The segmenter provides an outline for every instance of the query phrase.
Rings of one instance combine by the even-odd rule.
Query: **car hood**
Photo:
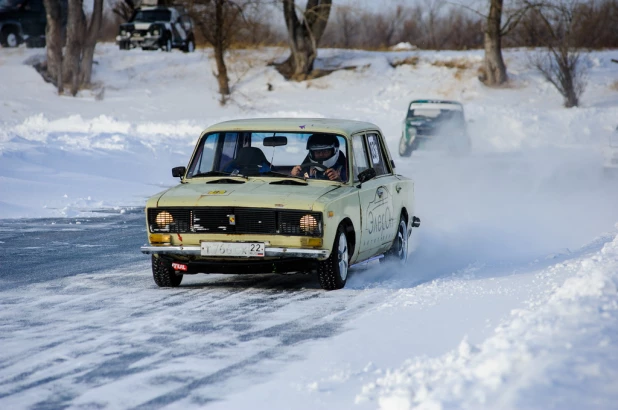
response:
[[[157,203],[157,207],[194,206],[234,206],[264,208],[295,209],[312,210],[317,199],[329,192],[339,187],[339,185],[316,183],[310,183],[306,185],[282,185],[270,184],[278,180],[263,180],[250,180],[243,183],[211,183],[216,180],[200,182],[192,182],[179,185],[164,192],[159,198]]]

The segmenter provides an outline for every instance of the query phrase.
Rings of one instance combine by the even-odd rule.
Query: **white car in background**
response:
[[[609,138],[608,143],[604,148],[604,166],[603,166],[605,175],[618,175],[618,126],[614,132],[610,134]]]

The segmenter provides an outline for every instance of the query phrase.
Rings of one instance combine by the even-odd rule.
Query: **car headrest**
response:
[[[268,162],[263,152],[260,148],[254,147],[243,147],[239,152],[236,159],[236,163],[240,165],[260,165]]]

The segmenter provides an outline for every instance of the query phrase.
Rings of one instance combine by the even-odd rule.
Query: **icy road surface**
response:
[[[138,252],[146,237],[142,210],[98,217],[0,220],[0,407],[10,409],[107,408],[249,408],[257,402],[270,409],[363,408],[393,409],[444,403],[460,408],[547,408],[558,392],[561,402],[576,408],[605,408],[614,399],[616,328],[615,268],[618,258],[618,242],[612,222],[618,220],[616,181],[598,179],[593,167],[558,169],[533,157],[507,156],[444,159],[420,155],[405,171],[416,176],[417,212],[424,222],[413,234],[409,263],[404,269],[373,263],[352,271],[345,289],[325,293],[311,275],[187,275],[179,289],[159,289],[152,281],[149,257]],[[561,380],[563,373],[582,381],[593,396],[568,388],[573,379]],[[585,294],[585,303],[571,295],[564,304],[554,293]],[[526,401],[538,378],[547,381]],[[576,356],[596,344],[595,354]],[[573,184],[575,174],[581,183]]]

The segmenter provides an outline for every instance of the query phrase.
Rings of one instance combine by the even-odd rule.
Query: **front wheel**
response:
[[[409,144],[405,137],[403,133],[402,133],[399,145],[399,152],[400,156],[405,157],[409,157],[412,153],[412,144]]]
[[[20,40],[17,30],[13,27],[7,25],[0,33],[0,42],[3,47],[12,48],[19,46]]]
[[[176,274],[172,267],[167,264],[158,256],[152,255],[152,266],[153,278],[156,284],[160,287],[178,287],[182,281],[183,275],[181,274]]]
[[[347,280],[349,264],[349,255],[347,239],[343,226],[339,226],[335,238],[332,251],[329,257],[324,261],[319,262],[318,267],[318,274],[321,287],[326,290],[334,290],[343,288]]]
[[[380,261],[383,262],[391,262],[391,261],[399,263],[400,265],[404,265],[407,261],[408,249],[408,233],[407,224],[403,216],[400,220],[396,236],[390,249]]]

